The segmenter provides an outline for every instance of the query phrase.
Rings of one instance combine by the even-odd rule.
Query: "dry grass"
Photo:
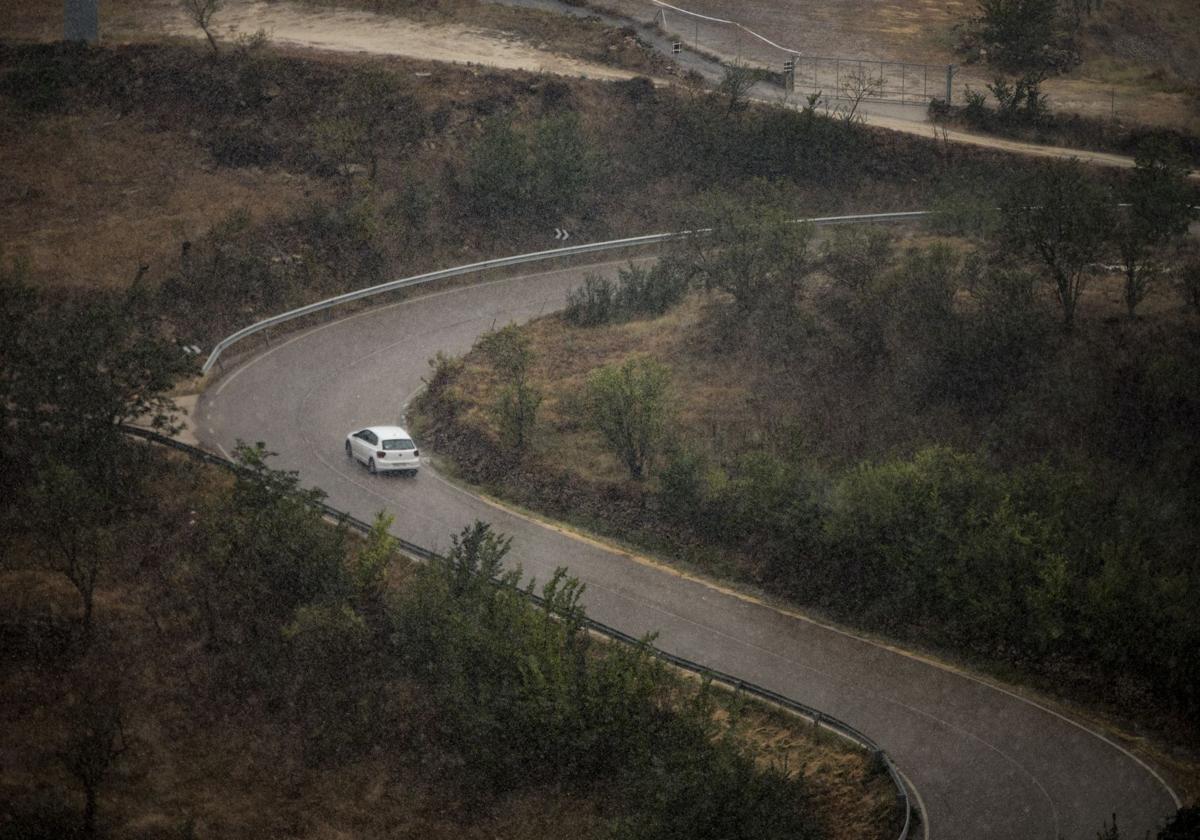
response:
[[[207,151],[189,136],[163,131],[100,108],[34,119],[11,111],[0,116],[0,236],[7,257],[27,259],[35,283],[71,286],[119,286],[132,280],[141,264],[151,264],[155,274],[173,264],[183,240],[196,240],[234,208],[246,208],[256,219],[285,212],[307,196],[327,189],[310,179],[279,171],[264,171],[250,168],[216,169]]]
[[[889,831],[896,816],[896,790],[888,775],[873,773],[871,759],[866,753],[850,748],[840,737],[810,725],[799,724],[791,714],[763,707],[750,707],[739,720],[740,733],[761,752],[760,763],[788,769],[804,778],[813,796],[814,804],[821,813],[842,815],[840,819],[827,825],[827,840],[858,840],[870,835],[864,827],[871,827],[878,836],[891,837]]]

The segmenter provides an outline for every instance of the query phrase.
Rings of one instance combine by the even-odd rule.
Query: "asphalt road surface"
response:
[[[1175,810],[1173,795],[1151,771],[1120,748],[1059,715],[971,677],[678,574],[499,509],[454,486],[428,468],[415,478],[371,475],[343,455],[344,435],[358,427],[399,421],[436,351],[459,355],[485,330],[561,308],[567,290],[580,284],[591,267],[533,273],[443,292],[360,313],[278,340],[210,386],[197,405],[193,426],[201,442],[229,452],[238,439],[266,442],[278,455],[275,466],[299,470],[305,483],[325,490],[333,506],[367,519],[383,508],[396,516],[395,533],[434,550],[448,548],[450,535],[478,518],[513,536],[512,561],[543,582],[561,564],[587,584],[585,604],[592,617],[637,636],[655,630],[661,648],[784,694],[843,719],[880,742],[912,784],[925,813],[927,836],[947,840],[1091,840],[1114,812],[1125,836],[1140,838]]]

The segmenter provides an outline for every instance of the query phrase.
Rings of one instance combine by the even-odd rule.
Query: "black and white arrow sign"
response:
[[[563,241],[567,240],[571,236],[568,230],[555,227],[555,239]]]

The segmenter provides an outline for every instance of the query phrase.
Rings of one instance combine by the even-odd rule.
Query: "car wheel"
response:
[[[367,467],[370,474],[376,474],[376,467],[374,459],[370,458],[368,462]]]
[[[347,457],[353,459],[353,454],[351,442],[347,441],[345,443],[345,450]]]

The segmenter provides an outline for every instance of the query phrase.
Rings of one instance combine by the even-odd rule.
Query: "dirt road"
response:
[[[634,73],[580,60],[525,42],[510,34],[452,24],[427,24],[393,16],[339,9],[318,9],[291,2],[233,2],[222,11],[219,34],[230,39],[262,30],[276,44],[331,51],[397,56],[600,79],[628,79]],[[1133,166],[1132,158],[1096,152],[1051,147],[951,130],[942,135],[943,140],[1045,157],[1073,157],[1090,163],[1126,167]],[[870,125],[930,137],[934,136],[933,127],[925,121],[924,108],[919,106],[864,106],[864,118]],[[145,18],[147,31],[199,38],[203,36],[172,3]],[[778,94],[763,96],[768,101],[777,101]],[[711,62],[717,73],[720,65]]]
[[[391,55],[444,62],[478,64],[501,69],[514,69],[600,79],[626,79],[634,73],[578,59],[523,42],[511,34],[454,24],[428,24],[390,15],[330,8],[317,8],[289,2],[231,2],[220,12],[218,34],[229,40],[263,31],[274,44],[339,52]],[[147,28],[175,36],[203,37],[175,4],[152,16]]]

